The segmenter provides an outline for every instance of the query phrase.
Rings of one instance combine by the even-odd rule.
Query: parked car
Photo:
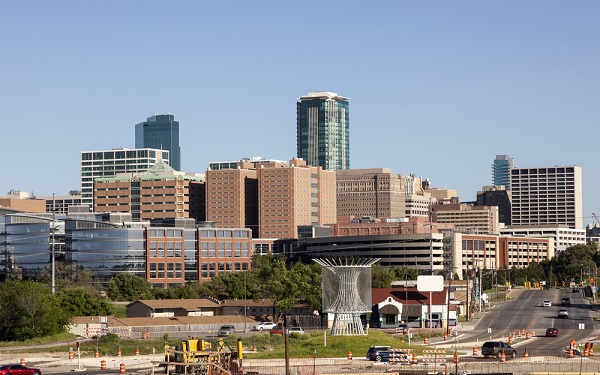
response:
[[[561,306],[570,306],[570,298],[568,297],[563,297],[561,300]]]
[[[232,325],[223,325],[219,328],[218,332],[218,336],[221,337],[225,337],[231,335],[235,333],[235,327]]]
[[[558,329],[553,327],[551,328],[547,328],[546,332],[546,336],[549,337],[557,337],[558,335]]]
[[[551,307],[551,305],[552,305],[550,300],[544,300],[542,303],[543,307]]]
[[[290,327],[288,330],[288,334],[295,333],[299,334],[303,334],[306,332],[301,328],[303,327]]]
[[[569,317],[567,309],[560,309],[558,313],[558,318],[567,318]]]
[[[371,361],[380,362],[389,362],[392,360],[407,361],[408,359],[406,352],[397,349],[393,349],[389,346],[372,346],[367,350],[366,358]]]
[[[262,323],[257,324],[252,327],[252,330],[258,331],[269,330],[277,326],[277,324],[272,322],[260,322]]]
[[[517,354],[516,349],[512,347],[508,344],[504,342],[496,341],[488,341],[483,344],[481,352],[483,356],[490,356],[501,357],[502,352],[504,351],[506,357],[516,358]]]
[[[41,375],[41,370],[38,368],[32,368],[28,367],[18,364],[7,364],[3,365],[0,365],[0,375],[8,375],[6,374],[15,375]]]
[[[278,334],[283,335],[284,333],[284,329],[281,325],[277,325],[269,330],[269,334],[271,335],[275,335]]]

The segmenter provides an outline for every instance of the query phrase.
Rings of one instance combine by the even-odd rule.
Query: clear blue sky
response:
[[[540,167],[554,165],[580,165],[583,169],[584,223],[592,222],[591,212],[600,213],[600,97],[600,1],[358,1],[336,2],[312,1],[4,1],[0,13],[0,110],[3,157],[0,169],[0,196],[13,188],[41,195],[65,195],[70,190],[80,188],[79,152],[84,151],[134,146],[134,125],[157,113],[173,113],[180,124],[183,171],[203,173],[209,162],[256,156],[286,160],[296,156],[295,107],[297,98],[311,91],[332,91],[350,98],[351,168],[389,167],[394,172],[431,178],[433,187],[457,189],[462,201],[473,200],[482,186],[491,184],[491,165],[497,153],[513,156],[517,167]]]

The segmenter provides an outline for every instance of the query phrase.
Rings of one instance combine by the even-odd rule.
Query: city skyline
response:
[[[375,4],[348,3],[344,7],[307,1],[300,7],[270,1],[256,4],[199,4],[184,1],[174,6],[158,2],[93,4],[70,1],[51,4],[36,1],[26,4],[8,3],[0,17],[7,32],[0,34],[9,58],[0,61],[4,84],[2,89],[3,146],[10,158],[3,164],[0,197],[12,189],[33,192],[38,196],[63,195],[79,187],[79,156],[81,151],[134,147],[133,125],[155,114],[174,113],[180,125],[182,171],[204,173],[210,161],[239,159],[252,156],[288,160],[296,155],[296,99],[310,91],[333,91],[352,100],[352,116],[350,132],[351,168],[389,168],[395,173],[430,178],[432,186],[457,190],[462,201],[473,201],[482,186],[491,184],[491,164],[497,154],[509,154],[518,168],[577,165],[583,169],[583,224],[594,222],[591,212],[600,213],[600,174],[596,136],[600,109],[596,107],[600,56],[595,38],[600,32],[595,16],[600,9],[596,2],[523,2],[482,3],[467,1],[430,5],[406,3]],[[170,28],[146,28],[149,19],[171,19]],[[329,39],[319,33],[324,30],[340,30],[340,37]],[[302,35],[305,30],[314,30],[315,38]]]

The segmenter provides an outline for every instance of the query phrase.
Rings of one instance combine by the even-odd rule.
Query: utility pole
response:
[[[466,309],[467,307],[466,316],[466,320],[469,321],[470,308],[469,301],[469,296],[470,292],[469,283],[470,280],[469,275],[470,271],[471,270],[467,269],[466,276],[467,284],[466,303]]]

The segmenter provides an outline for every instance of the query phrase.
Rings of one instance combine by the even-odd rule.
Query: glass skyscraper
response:
[[[180,147],[179,140],[179,122],[174,120],[174,115],[169,114],[165,115],[155,115],[148,118],[146,122],[139,123],[135,125],[135,149],[149,148],[165,150],[169,150],[170,158],[169,165],[177,171],[181,171]]]
[[[304,96],[300,97],[297,103],[297,157],[301,158],[306,161],[309,166],[320,166],[325,170],[343,170],[350,169],[349,122],[349,99],[332,92],[311,92]]]
[[[503,186],[507,189],[510,189],[510,181],[511,171],[514,167],[514,159],[506,155],[497,155],[492,166],[492,170],[493,186]]]

